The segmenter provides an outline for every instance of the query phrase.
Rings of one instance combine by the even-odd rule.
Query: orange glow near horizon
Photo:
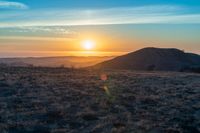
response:
[[[128,45],[131,44],[129,40],[125,39],[123,40],[102,34],[93,32],[90,33],[88,32],[79,35],[72,39],[64,38],[58,38],[54,39],[43,37],[43,38],[21,37],[10,37],[4,38],[2,41],[6,43],[1,45],[0,49],[0,56],[3,57],[39,57],[60,56],[118,56],[131,52],[131,49],[133,49],[133,45]],[[126,47],[124,47],[123,43],[127,43]]]
[[[10,57],[8,58],[13,57],[50,57],[67,56],[82,56],[86,57],[89,56],[87,57],[91,56],[90,57],[94,56],[98,57],[109,56],[118,56],[128,53],[126,52],[114,52],[98,51],[3,51],[5,52],[0,52],[0,56],[3,57]],[[12,54],[9,53],[12,52]]]

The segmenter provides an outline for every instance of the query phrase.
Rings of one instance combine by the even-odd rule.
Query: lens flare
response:
[[[105,74],[101,74],[100,78],[101,78],[102,81],[106,81],[107,79],[107,75]]]

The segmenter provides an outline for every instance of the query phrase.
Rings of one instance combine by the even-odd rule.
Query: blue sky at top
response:
[[[200,0],[172,0],[168,1],[164,0],[104,0],[0,0],[0,12],[1,10],[0,19],[0,27],[19,26],[39,26],[62,25],[89,25],[112,24],[125,24],[156,23],[200,23]]]
[[[200,36],[200,0],[0,0],[0,49],[7,49],[7,51],[14,46],[20,50],[21,47],[17,47],[18,45],[25,44],[31,45],[29,42],[33,43],[31,47],[35,47],[35,43],[42,44],[41,40],[47,44],[48,44],[48,39],[52,40],[52,37],[63,40],[63,38],[67,40],[76,37],[74,36],[94,35],[105,36],[114,40],[113,44],[113,50],[115,50],[116,45],[114,45],[116,42],[125,47],[120,47],[116,50],[126,51],[146,46],[175,47],[182,49],[186,49],[190,51],[194,51],[200,53],[200,49],[199,45],[200,41],[199,34]],[[137,47],[132,44],[137,42],[138,40]]]
[[[61,8],[67,8],[65,7],[72,8],[97,8],[101,7],[102,8],[108,7],[112,7],[131,6],[135,6],[148,5],[171,4],[177,5],[194,6],[199,6],[200,2],[199,0],[17,0],[15,1],[20,2],[30,6],[32,8],[54,8],[56,7]],[[13,1],[11,0],[6,0],[9,1]]]

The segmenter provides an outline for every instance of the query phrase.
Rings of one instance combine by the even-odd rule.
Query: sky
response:
[[[5,57],[56,56],[115,56],[134,51],[141,48],[148,47],[177,48],[188,52],[192,52],[200,54],[200,0],[114,0],[0,0],[0,57]],[[93,48],[89,50],[84,48],[82,43],[86,40],[91,40],[93,43]]]

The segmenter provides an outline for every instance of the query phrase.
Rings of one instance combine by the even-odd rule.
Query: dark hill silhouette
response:
[[[143,70],[149,70],[168,71],[185,71],[186,69],[195,68],[199,68],[200,66],[200,56],[196,54],[189,53],[185,53],[185,52],[178,49],[170,48],[155,48],[149,47],[151,48],[144,48],[140,50],[130,53],[129,54],[117,57],[111,60],[106,61],[93,66],[93,68],[114,69],[124,69]]]

